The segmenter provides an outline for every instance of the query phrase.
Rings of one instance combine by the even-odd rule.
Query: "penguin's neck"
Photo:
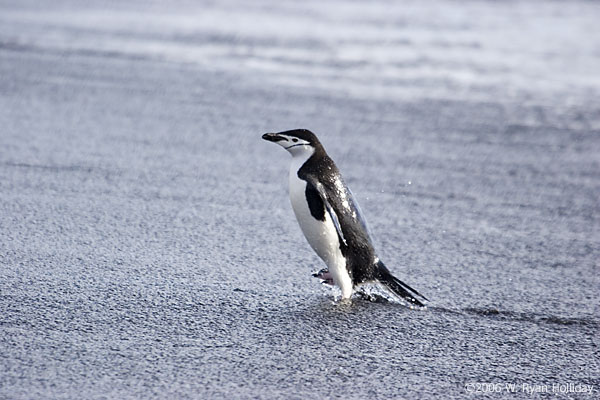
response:
[[[290,177],[293,175],[297,177],[298,170],[312,157],[315,151],[313,148],[306,146],[294,148],[290,151],[292,158],[290,168]]]

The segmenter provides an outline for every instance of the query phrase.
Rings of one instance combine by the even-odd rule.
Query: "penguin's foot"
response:
[[[333,278],[331,274],[326,267],[324,269],[312,274],[312,276],[320,279],[322,284],[331,285],[329,286],[334,286],[334,283]]]

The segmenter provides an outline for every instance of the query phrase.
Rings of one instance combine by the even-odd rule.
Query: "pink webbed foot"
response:
[[[320,279],[322,284],[333,286],[334,284],[333,278],[330,272],[326,268],[312,274],[312,276]]]

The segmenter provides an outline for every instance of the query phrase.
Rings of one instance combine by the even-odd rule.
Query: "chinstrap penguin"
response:
[[[304,128],[276,133],[265,133],[262,138],[280,145],[293,156],[289,172],[289,193],[292,206],[301,229],[312,248],[328,267],[315,275],[327,283],[337,285],[341,290],[343,299],[349,299],[357,286],[364,283],[378,281],[395,294],[418,306],[424,306],[418,298],[427,299],[415,290],[392,275],[386,266],[378,258],[365,220],[355,199],[343,180],[338,168],[329,156],[314,133]]]

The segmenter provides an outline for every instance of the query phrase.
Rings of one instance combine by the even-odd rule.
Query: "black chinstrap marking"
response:
[[[288,147],[285,147],[286,151],[287,150],[294,147],[301,146],[308,146],[311,144],[305,143],[301,143],[299,144],[295,144]]]

